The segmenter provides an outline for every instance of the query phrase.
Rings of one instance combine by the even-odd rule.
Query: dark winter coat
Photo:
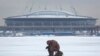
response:
[[[63,56],[63,52],[61,51],[57,51],[57,53],[53,56]]]

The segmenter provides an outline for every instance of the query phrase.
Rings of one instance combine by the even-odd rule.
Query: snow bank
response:
[[[46,43],[47,40],[52,39],[57,40],[61,47],[61,51],[65,52],[64,53],[64,56],[100,56],[100,38],[98,37],[90,37],[74,36],[29,36],[25,37],[0,37],[0,56],[47,56],[48,54],[47,50],[44,48],[47,46]]]

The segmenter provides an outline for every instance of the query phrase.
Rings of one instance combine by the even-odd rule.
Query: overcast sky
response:
[[[78,15],[89,16],[96,18],[99,18],[100,20],[100,0],[0,0],[0,18],[1,18],[0,20],[1,23],[0,24],[3,24],[3,21],[1,20],[3,18],[7,18],[5,17],[20,15],[30,13],[29,11],[32,6],[32,11],[30,12],[45,10],[45,6],[47,9],[48,10],[59,10],[59,12],[61,7],[62,9],[62,10],[66,11],[73,12],[73,10],[71,8],[72,5],[76,10]]]

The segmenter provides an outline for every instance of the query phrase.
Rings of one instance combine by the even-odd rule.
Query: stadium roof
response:
[[[34,12],[29,14],[16,16],[8,17],[9,18],[89,18],[87,16],[83,16],[75,15],[71,13],[62,11],[37,11],[39,12]]]

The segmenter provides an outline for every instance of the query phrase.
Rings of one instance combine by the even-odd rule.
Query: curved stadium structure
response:
[[[5,17],[5,22],[7,26],[6,29],[7,31],[11,31],[15,33],[22,33],[24,35],[74,35],[86,33],[86,34],[88,33],[89,35],[94,33],[93,27],[94,29],[96,22],[96,18],[95,18],[84,16],[75,15],[71,13],[59,11],[37,11],[39,12],[35,12],[30,14],[24,15],[14,16],[6,18]]]

